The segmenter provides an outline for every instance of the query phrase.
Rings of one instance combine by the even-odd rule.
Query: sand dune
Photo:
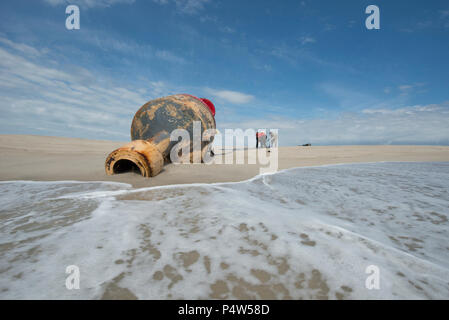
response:
[[[109,152],[123,145],[124,142],[93,140],[70,138],[24,135],[0,135],[0,180],[40,180],[44,181],[63,180],[98,181],[112,181],[129,183],[136,187],[192,183],[206,183],[240,181],[253,177],[259,173],[259,165],[220,165],[216,164],[208,165],[202,164],[198,165],[166,165],[163,171],[158,176],[148,179],[133,173],[128,173],[111,176],[107,176],[104,171],[104,161]],[[385,161],[449,161],[449,147],[445,146],[324,146],[298,147],[280,147],[279,152],[279,169],[295,167],[343,163],[372,162]]]

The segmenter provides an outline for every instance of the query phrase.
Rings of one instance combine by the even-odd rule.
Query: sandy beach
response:
[[[133,172],[109,176],[104,172],[104,161],[108,153],[125,143],[118,142],[21,135],[1,135],[0,140],[0,180],[10,182],[0,182],[0,244],[0,299],[310,299],[447,299],[449,250],[447,246],[449,159],[449,146],[359,146],[283,147],[279,149],[279,169],[293,169],[250,179],[259,174],[259,165],[178,165],[168,164],[157,177],[145,178]],[[80,290],[67,290],[66,266],[76,266],[81,272]],[[370,290],[367,284],[367,272],[373,267],[381,270],[378,290]],[[141,188],[179,184],[161,188]],[[217,159],[224,153],[217,151]]]
[[[68,180],[89,181],[109,181],[129,183],[136,187],[144,187],[177,184],[226,182],[235,182],[245,180],[257,175],[259,171],[259,165],[232,165],[214,164],[178,165],[168,164],[158,176],[150,178],[144,178],[135,173],[127,173],[111,176],[106,175],[104,169],[104,162],[108,154],[113,150],[125,144],[126,142],[107,141],[28,135],[0,135],[0,181],[15,180],[54,181]],[[279,170],[296,167],[312,166],[332,164],[391,161],[434,162],[449,161],[449,147],[445,146],[318,146],[306,147],[297,146],[279,148]]]

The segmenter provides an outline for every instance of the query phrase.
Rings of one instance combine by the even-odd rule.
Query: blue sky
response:
[[[189,93],[211,99],[217,106],[217,128],[278,128],[280,145],[315,144],[449,144],[449,3],[445,1],[389,1],[383,0],[305,1],[125,0],[88,0],[70,1],[58,0],[14,1],[2,0],[0,7],[0,134],[33,134],[129,141],[129,128],[135,111],[148,100],[173,93]],[[67,4],[79,4],[81,19],[81,30],[66,30],[65,25]],[[380,30],[367,30],[365,26],[365,7],[375,3],[380,9]]]

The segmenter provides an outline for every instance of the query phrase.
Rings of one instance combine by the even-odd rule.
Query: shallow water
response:
[[[230,298],[257,299],[408,299],[449,298],[449,163],[373,163],[300,168],[292,169],[238,183],[192,185],[135,189],[126,184],[94,182],[0,182],[0,299],[89,299],[112,298],[169,299]],[[66,289],[66,268],[74,264],[80,269],[80,290]],[[365,269],[373,264],[379,271],[379,289],[368,290],[365,284],[368,275]]]

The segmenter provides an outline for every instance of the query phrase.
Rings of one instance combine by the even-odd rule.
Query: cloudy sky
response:
[[[173,93],[187,93],[211,99],[217,107],[216,121],[219,129],[230,128],[278,128],[280,145],[315,144],[449,144],[449,5],[448,1],[362,0],[329,1],[219,0],[1,0],[0,8],[0,134],[33,134],[129,141],[129,127],[135,111],[148,100]],[[380,6],[381,30],[367,30],[365,26],[365,9],[370,3]],[[81,19],[81,30],[67,30],[65,9],[68,4],[79,4]]]

